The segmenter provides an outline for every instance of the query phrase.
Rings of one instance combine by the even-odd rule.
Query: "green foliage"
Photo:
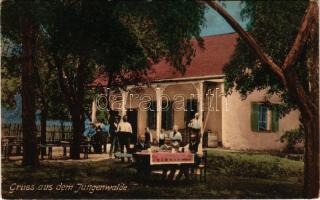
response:
[[[47,43],[50,52],[53,52],[62,58],[66,58],[68,63],[74,67],[78,56],[86,56],[92,63],[92,65],[96,64],[104,69],[108,76],[119,74],[115,79],[120,79],[117,83],[128,84],[136,82],[136,76],[142,77],[144,70],[150,66],[150,61],[154,63],[158,62],[160,58],[165,58],[175,67],[181,71],[184,71],[194,55],[194,50],[190,40],[195,37],[201,44],[200,31],[204,21],[204,6],[196,1],[175,1],[163,3],[162,1],[153,1],[151,2],[139,0],[134,2],[130,1],[81,1],[74,3],[69,2],[65,3],[58,1],[52,1],[47,21],[42,24],[49,37]],[[123,73],[129,71],[138,72],[129,77],[123,76]],[[87,77],[91,76],[93,67],[86,68]],[[75,71],[72,68],[65,71]]]
[[[301,124],[299,128],[286,131],[285,132],[280,138],[281,143],[282,142],[287,142],[286,151],[290,153],[295,153],[295,146],[299,143],[303,142],[305,137],[304,130],[302,125]]]
[[[208,161],[209,165],[212,166],[209,170],[216,174],[220,174],[222,173],[228,176],[239,176],[261,178],[269,178],[282,179],[294,176],[303,177],[303,163],[299,161],[295,161],[268,155],[266,154],[257,154],[237,153],[214,151],[210,152],[210,153],[210,158]]]
[[[18,47],[12,42],[4,38],[1,42],[2,48],[1,61],[1,82],[2,86],[1,93],[1,106],[7,107],[11,107],[15,106],[15,102],[13,97],[21,90],[20,68],[17,64],[18,60],[21,59],[21,55],[20,48]]]
[[[1,70],[1,83],[2,87],[1,94],[1,106],[7,107],[11,107],[15,106],[14,95],[18,93],[19,91],[21,82],[19,77],[11,76],[8,72],[7,68],[2,67]]]
[[[249,0],[244,2],[246,7],[242,10],[242,17],[251,19],[247,29],[254,37],[263,50],[270,55],[274,62],[281,65],[289,51],[297,34],[303,14],[308,4],[308,1],[251,1]],[[236,50],[229,64],[225,65],[224,72],[226,75],[225,81],[226,87],[226,92],[230,92],[235,88],[244,98],[249,94],[256,89],[260,90],[267,89],[267,95],[277,94],[281,96],[285,103],[282,108],[281,112],[286,113],[292,108],[296,106],[296,101],[288,95],[282,83],[264,63],[261,63],[254,51],[247,45],[245,41],[239,38]],[[308,75],[307,67],[306,50],[304,49],[296,64],[294,66],[304,87],[307,88]]]
[[[96,118],[98,122],[107,122],[108,121],[106,117],[106,113],[103,111],[97,110],[97,117]]]
[[[141,43],[155,63],[159,57],[165,57],[167,61],[171,63],[174,67],[183,72],[185,71],[185,67],[190,64],[190,62],[195,53],[192,45],[190,41],[191,39],[196,38],[200,45],[203,46],[203,41],[200,36],[201,27],[204,25],[204,5],[196,1],[190,1],[178,0],[176,1],[169,1],[165,3],[162,1],[151,1],[153,2],[143,1],[120,3],[120,7],[119,12],[123,13],[129,13],[128,18],[128,23],[133,21],[132,19],[138,19],[137,23],[133,23],[137,30],[136,34],[142,32],[143,32],[148,40]],[[149,41],[151,45],[149,47]],[[148,31],[145,30],[147,27]]]
[[[32,19],[32,23],[37,27],[40,26],[41,20],[44,20],[47,14],[48,2],[30,1],[21,1],[2,1],[2,13],[1,17],[2,21],[2,28],[1,33],[3,37],[2,42],[4,49],[1,53],[2,63],[1,62],[2,80],[2,94],[1,98],[3,106],[11,105],[13,101],[13,95],[21,91],[21,82],[20,84],[21,68],[23,61],[21,43],[21,37],[19,23],[20,18],[27,14]],[[36,37],[36,48],[33,49],[34,55],[34,76],[36,100],[37,109],[43,110],[46,107],[48,114],[48,118],[66,120],[69,118],[59,87],[54,69],[48,65],[47,60],[43,34],[39,31]]]
[[[99,69],[103,69],[113,82],[111,86],[116,87],[120,85],[137,84],[144,76],[145,71],[151,63],[155,63],[164,58],[180,71],[184,71],[194,55],[194,50],[190,40],[196,38],[201,46],[200,30],[204,22],[204,5],[194,0],[190,1],[179,0],[170,2],[141,0],[137,1],[68,1],[11,1],[7,0],[2,2],[2,36],[13,44],[3,56],[8,59],[7,68],[16,72],[18,78],[21,65],[21,42],[19,26],[19,19],[25,15],[32,19],[33,24],[37,29],[36,54],[37,66],[37,94],[42,99],[46,97],[46,102],[40,100],[38,107],[48,104],[53,116],[65,116],[65,105],[61,103],[62,98],[61,91],[63,87],[60,83],[57,88],[57,66],[62,68],[62,78],[68,87],[63,93],[65,97],[70,98],[68,105],[72,102],[87,103],[92,94],[81,94],[85,86],[92,81],[94,73]],[[85,61],[85,66],[79,67],[81,61]],[[58,109],[54,109],[57,104],[63,106]],[[80,105],[85,107],[88,111],[87,105]],[[54,101],[59,102],[55,105]]]

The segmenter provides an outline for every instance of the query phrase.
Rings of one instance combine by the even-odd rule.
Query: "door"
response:
[[[127,112],[128,122],[131,124],[133,133],[131,139],[130,137],[130,142],[131,144],[135,144],[137,141],[137,129],[138,131],[137,122],[138,113],[137,109],[128,109]]]

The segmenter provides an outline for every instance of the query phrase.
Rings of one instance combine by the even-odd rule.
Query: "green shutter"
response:
[[[251,130],[255,132],[258,132],[259,130],[258,120],[259,118],[259,104],[254,102],[252,102],[251,105]]]
[[[156,104],[153,100],[151,103],[150,101],[150,108],[148,110],[148,127],[151,129],[155,129],[156,119]]]
[[[277,132],[279,129],[279,112],[275,104],[274,106],[273,104],[272,109],[272,132]]]
[[[172,102],[170,101],[168,105],[168,109],[164,112],[166,112],[166,129],[168,130],[172,129],[172,113],[173,115],[172,110]]]

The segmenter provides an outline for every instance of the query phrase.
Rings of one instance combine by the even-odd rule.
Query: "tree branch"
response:
[[[288,67],[292,66],[295,62],[301,51],[302,47],[306,42],[310,32],[311,28],[314,23],[317,23],[317,19],[313,19],[318,16],[318,7],[316,2],[309,1],[309,5],[303,18],[301,23],[300,28],[293,45],[290,51],[286,57],[282,67],[283,71],[284,70]]]
[[[205,1],[210,7],[218,12],[228,23],[247,43],[257,54],[260,59],[269,66],[270,69],[282,80],[283,84],[287,85],[286,84],[285,78],[282,69],[275,63],[273,61],[268,54],[266,54],[251,35],[251,34],[245,31],[234,18],[230,15],[217,3],[210,0],[205,0]]]

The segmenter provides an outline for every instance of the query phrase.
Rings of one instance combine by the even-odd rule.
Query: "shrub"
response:
[[[295,148],[296,144],[300,143],[304,141],[304,131],[302,126],[300,125],[301,126],[297,129],[294,129],[286,131],[280,138],[280,140],[283,144],[283,142],[287,142],[286,151],[289,153],[294,153],[296,152]]]
[[[254,177],[257,178],[267,178],[286,179],[290,177],[303,177],[303,162],[295,161],[266,154],[255,154],[223,152],[213,151],[208,158],[208,169],[209,173],[230,176]]]

